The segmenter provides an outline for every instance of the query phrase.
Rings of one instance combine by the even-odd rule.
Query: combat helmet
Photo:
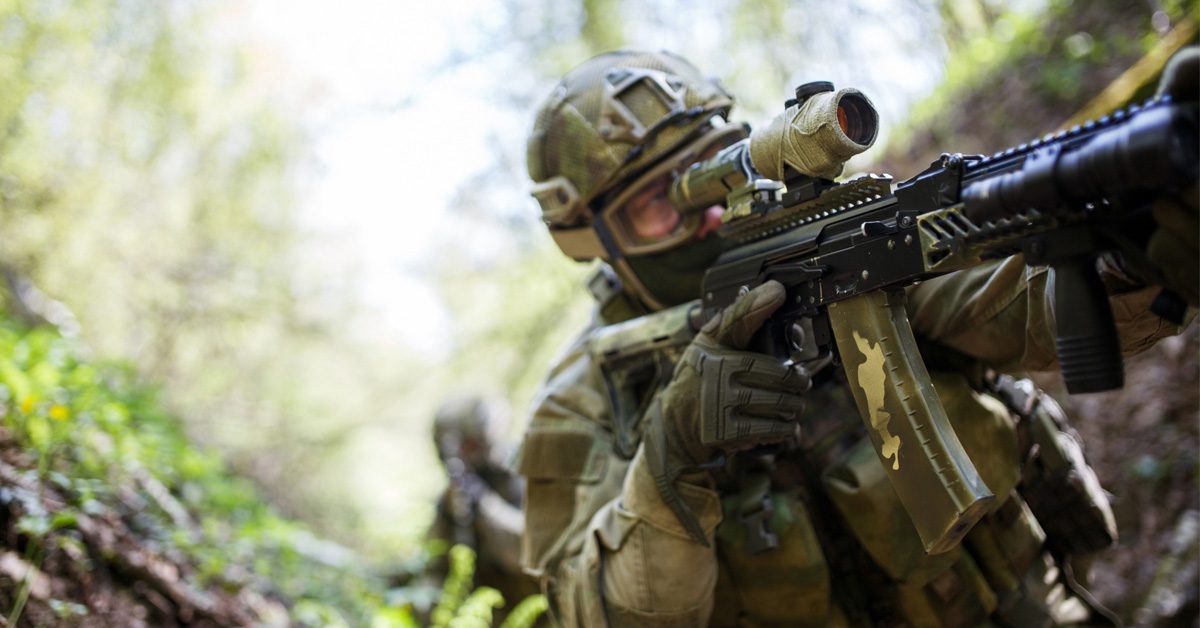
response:
[[[450,398],[441,404],[436,412],[433,423],[433,437],[440,458],[444,461],[450,458],[463,458],[468,464],[479,465],[486,460],[491,452],[493,442],[499,437],[506,419],[502,403],[479,396],[471,395]]]
[[[539,109],[528,143],[527,159],[533,195],[541,207],[543,219],[560,249],[575,260],[604,259],[617,271],[627,289],[653,308],[661,306],[644,286],[626,260],[676,247],[694,232],[702,217],[695,215],[684,216],[679,228],[665,237],[638,239],[622,224],[620,213],[609,209],[620,205],[622,193],[637,181],[691,164],[705,148],[719,142],[730,143],[746,135],[745,127],[724,123],[734,99],[717,80],[706,77],[685,59],[671,53],[620,50],[593,57],[565,75]]]

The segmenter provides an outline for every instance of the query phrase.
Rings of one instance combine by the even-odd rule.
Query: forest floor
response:
[[[1071,397],[1059,396],[1085,442],[1085,453],[1106,490],[1110,491],[1120,537],[1115,547],[1100,553],[1092,569],[1092,592],[1109,607],[1141,626],[1163,617],[1191,618],[1184,625],[1191,625],[1200,614],[1196,599],[1200,588],[1197,559],[1200,554],[1200,405],[1200,328],[1194,321],[1185,334],[1165,341],[1126,363],[1126,387],[1121,391]]]
[[[202,583],[195,565],[181,552],[154,542],[155,534],[143,528],[147,495],[188,521],[191,517],[160,483],[145,475],[142,480],[144,490],[120,489],[115,507],[93,507],[90,515],[66,507],[75,500],[53,481],[39,481],[36,463],[6,430],[0,430],[0,546],[0,608],[8,609],[7,617],[0,617],[0,626],[14,624],[33,626],[202,626],[281,625],[287,623],[288,611],[281,602],[258,588],[224,578]],[[29,529],[33,521],[49,521],[54,533]]]

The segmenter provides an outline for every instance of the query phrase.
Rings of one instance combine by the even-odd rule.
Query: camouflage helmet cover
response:
[[[691,64],[677,55],[666,52],[619,51],[600,54],[566,74],[540,108],[528,143],[527,161],[535,198],[539,201],[545,222],[552,228],[588,225],[593,217],[588,205],[620,183],[669,154],[717,115],[725,115],[733,104],[732,96],[715,80],[704,76]],[[564,251],[578,259],[576,252]]]
[[[450,398],[440,405],[435,415],[433,425],[433,437],[440,456],[444,458],[448,455],[459,455],[458,449],[468,443],[474,448],[481,448],[486,453],[493,441],[499,437],[506,419],[502,403],[496,400],[473,395]]]

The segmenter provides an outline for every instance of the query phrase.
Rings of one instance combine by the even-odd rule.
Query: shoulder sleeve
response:
[[[711,610],[711,593],[717,575],[714,551],[692,542],[660,500],[639,454],[632,464],[615,453],[610,406],[602,377],[587,349],[586,334],[555,364],[534,405],[531,421],[515,464],[526,480],[525,525],[522,546],[522,561],[525,571],[540,581],[557,624],[566,626],[625,625],[704,625]],[[710,537],[720,517],[719,503],[712,492],[695,486],[691,488]]]
[[[587,353],[584,333],[552,367],[548,378],[535,399],[532,416],[516,460],[516,469],[526,480],[526,526],[522,547],[522,561],[526,570],[534,576],[542,576],[560,559],[572,535],[578,533],[583,517],[590,517],[589,513],[577,512],[586,505],[580,502],[597,500],[606,487],[597,486],[603,479],[612,460],[609,410],[602,382]],[[612,499],[619,488],[607,487]]]
[[[973,357],[998,370],[1014,372],[1053,370],[1058,367],[1055,345],[1055,315],[1053,297],[1054,273],[1046,267],[1026,266],[1022,257],[1017,255],[932,279],[908,289],[909,315],[915,334]],[[1147,349],[1161,338],[1180,333],[1183,329],[1158,317],[1148,309],[1161,288],[1147,287],[1109,296],[1123,352],[1128,356]]]

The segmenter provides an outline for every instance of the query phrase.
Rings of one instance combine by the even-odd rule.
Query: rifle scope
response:
[[[733,144],[706,161],[695,164],[675,179],[668,193],[670,201],[683,214],[726,202],[727,197],[757,179],[766,178],[784,182],[799,176],[832,179],[841,173],[845,161],[869,148],[878,136],[878,114],[869,99],[857,89],[847,88],[834,91],[831,83],[811,83],[797,88],[797,100],[791,100],[784,112],[746,139]]]
[[[810,95],[805,99],[790,106],[766,126],[752,133],[749,142],[751,160],[756,170],[767,178],[785,182],[788,178],[787,167],[800,175],[831,179],[839,175],[845,162],[873,145],[878,133],[878,114],[869,99],[857,89],[849,88],[833,91],[830,84],[830,90]]]

